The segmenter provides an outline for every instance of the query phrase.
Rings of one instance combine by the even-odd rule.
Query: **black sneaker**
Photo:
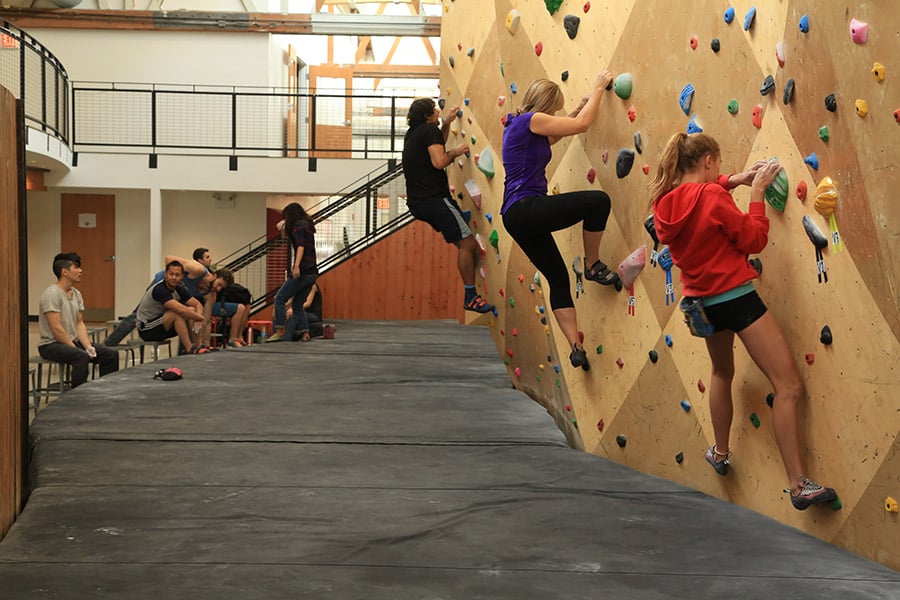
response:
[[[822,486],[808,479],[804,476],[800,476],[804,486],[796,496],[792,490],[788,490],[793,507],[798,510],[805,510],[812,505],[832,502],[837,499],[837,494],[834,489]]]
[[[729,459],[731,454],[730,452],[723,454],[717,452],[715,445],[706,449],[705,457],[706,461],[712,466],[719,475],[727,475],[729,463]],[[724,459],[720,461],[716,460],[716,456],[724,456]]]
[[[590,366],[587,357],[586,351],[582,348],[580,349],[575,346],[569,357],[572,366],[576,368],[581,367],[585,371],[590,371]]]
[[[465,310],[480,313],[482,314],[494,311],[494,306],[486,302],[480,295],[475,295],[468,303],[464,304]]]

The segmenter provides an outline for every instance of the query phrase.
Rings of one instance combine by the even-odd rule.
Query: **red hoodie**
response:
[[[720,294],[758,277],[758,273],[748,262],[748,254],[761,252],[767,243],[769,225],[764,202],[751,202],[747,214],[741,211],[730,194],[724,187],[727,183],[727,176],[722,175],[713,183],[684,183],[660,198],[654,205],[655,229],[661,243],[668,244],[674,262],[681,270],[680,278],[685,296],[702,297]]]

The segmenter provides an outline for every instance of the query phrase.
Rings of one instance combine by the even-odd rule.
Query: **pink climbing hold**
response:
[[[783,42],[778,42],[775,47],[775,51],[776,59],[778,63],[779,67],[784,67],[785,61],[784,49]]]
[[[596,171],[592,166],[587,173],[587,178],[590,183],[594,183],[594,182],[596,178]]]
[[[698,380],[698,390],[702,393],[704,393],[706,391],[706,387],[702,380]]]
[[[865,44],[867,40],[868,27],[867,23],[859,21],[855,19],[851,19],[849,28],[852,41],[857,44]]]
[[[696,36],[692,36],[689,41],[690,46],[692,50],[696,50],[696,49],[698,45],[698,37]]]
[[[458,50],[461,51],[463,47],[461,43],[462,42],[458,42]]]
[[[543,45],[540,41],[535,44],[535,52],[537,56],[541,56],[543,49]]]
[[[521,369],[518,367],[517,366],[514,370],[514,372],[517,378],[521,378]]]
[[[601,155],[601,160],[605,165],[608,161],[609,154],[608,150],[604,150],[602,154]]]
[[[754,108],[752,112],[752,122],[754,126],[758,129],[760,129],[762,125],[762,120],[763,108],[761,104],[757,104]]]
[[[636,119],[636,110],[634,106],[630,106],[627,112],[629,121],[633,123]]]
[[[808,189],[806,181],[802,180],[798,183],[796,190],[796,195],[801,201],[805,201],[807,194]]]

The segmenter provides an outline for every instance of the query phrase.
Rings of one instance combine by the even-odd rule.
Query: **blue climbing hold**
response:
[[[468,97],[464,99],[464,104],[467,106],[469,106],[470,102],[470,97],[469,99]]]
[[[727,24],[731,24],[733,22],[735,15],[735,11],[733,7],[729,7],[724,14],[724,20]]]
[[[673,343],[673,340],[670,334],[665,334],[665,342],[668,347],[672,347]]]
[[[486,220],[490,223],[492,223],[492,218],[493,218],[491,213],[486,213],[485,216]]]
[[[801,18],[799,22],[799,28],[802,33],[808,33],[809,29],[809,22],[808,15],[804,14]]]
[[[745,16],[743,27],[744,31],[749,31],[752,27],[755,19],[756,13],[756,7],[754,6],[749,9]]]
[[[690,412],[690,411],[692,407],[691,403],[686,399],[685,399],[680,402],[681,406],[685,412]]]
[[[462,110],[458,110],[457,113],[457,118],[462,118],[463,114],[463,112]]]
[[[688,83],[682,90],[680,95],[679,102],[681,108],[686,115],[690,115],[690,110],[695,89],[691,83]]]
[[[687,134],[699,133],[703,131],[702,127],[697,123],[696,119],[696,115],[692,115],[690,119],[687,126]]]
[[[560,371],[559,365],[558,364],[554,364],[553,367],[553,369],[555,373],[559,373]]]
[[[804,163],[808,165],[815,170],[818,170],[819,164],[818,158],[815,152],[813,152],[803,159]]]
[[[510,87],[511,93],[516,94],[517,92],[517,84],[514,82],[513,81],[510,85]]]

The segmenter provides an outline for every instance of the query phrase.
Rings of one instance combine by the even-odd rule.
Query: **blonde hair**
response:
[[[666,145],[659,163],[656,174],[648,186],[651,202],[654,203],[665,194],[672,190],[685,173],[694,169],[699,161],[707,155],[720,157],[720,148],[715,139],[706,133],[698,133],[689,135],[685,133],[677,133],[670,138]]]
[[[542,112],[551,114],[564,106],[565,99],[559,87],[556,83],[546,79],[537,79],[530,84],[523,97],[523,104],[517,111],[518,114],[529,112]]]

